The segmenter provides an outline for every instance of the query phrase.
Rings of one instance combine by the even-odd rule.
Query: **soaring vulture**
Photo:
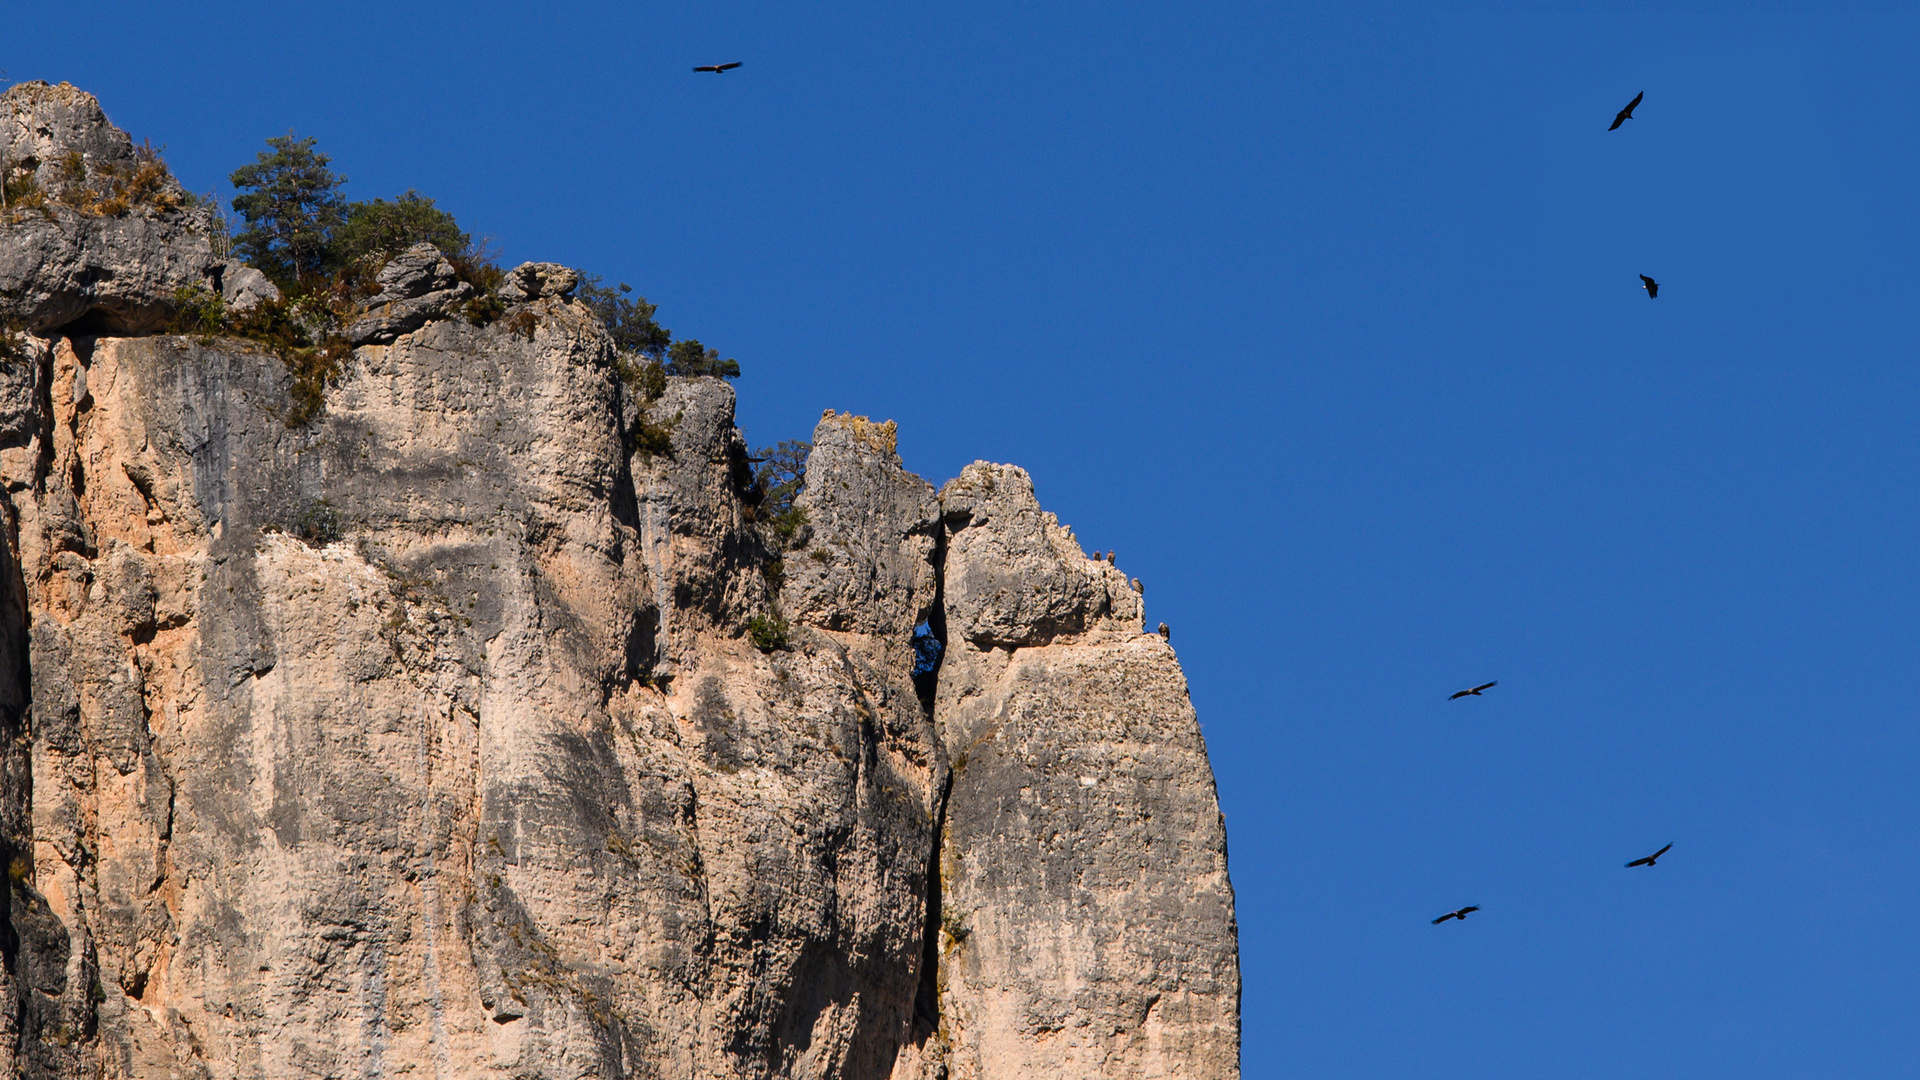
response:
[[[1478,905],[1470,905],[1446,914],[1432,920],[1433,924],[1437,925],[1450,919],[1458,919],[1464,921],[1468,914],[1480,910]]]
[[[1658,283],[1648,276],[1641,274],[1640,276],[1643,283],[1643,287],[1648,293],[1650,298],[1657,298],[1657,292],[1659,287]]]
[[[1624,108],[1616,116],[1608,130],[1612,131],[1620,127],[1624,121],[1633,118],[1632,113],[1645,96],[1643,90]]]
[[[1627,868],[1642,866],[1656,866],[1658,858],[1665,854],[1674,845],[1670,843],[1649,856],[1634,860],[1626,864]]]
[[[1447,700],[1453,700],[1468,696],[1481,696],[1483,691],[1498,685],[1496,680],[1472,688],[1459,691],[1451,695]]]
[[[703,72],[722,73],[735,68],[741,67],[744,62],[732,62],[724,64],[700,66],[691,69],[695,72]]]

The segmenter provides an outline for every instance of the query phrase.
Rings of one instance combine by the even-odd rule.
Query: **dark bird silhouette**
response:
[[[1650,298],[1657,298],[1657,294],[1659,286],[1655,280],[1643,274],[1639,275],[1643,283],[1643,287],[1648,293]]]
[[[691,69],[695,72],[703,72],[722,73],[735,68],[741,67],[744,62],[732,62],[724,64],[700,66]]]
[[[1158,634],[1165,640],[1170,640],[1170,628],[1165,622],[1161,622],[1158,626]]]
[[[1624,121],[1632,118],[1633,111],[1641,102],[1644,97],[1644,91],[1642,91],[1624,108],[1616,116],[1608,130],[1611,131],[1619,128]]]
[[[1468,914],[1480,910],[1478,905],[1470,905],[1446,914],[1432,920],[1433,924],[1437,925],[1450,919],[1458,919],[1464,921]]]
[[[1481,696],[1483,691],[1497,685],[1497,681],[1492,681],[1469,689],[1461,690],[1449,696],[1448,700],[1453,700],[1467,696]]]
[[[1655,866],[1658,858],[1665,854],[1674,845],[1670,843],[1649,856],[1634,860],[1624,865],[1628,868],[1640,866]]]
[[[1109,550],[1106,555],[1106,562],[1110,565],[1114,565],[1117,553],[1115,550]]]

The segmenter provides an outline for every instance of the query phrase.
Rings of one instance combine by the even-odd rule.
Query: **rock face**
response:
[[[7,181],[8,198],[0,213],[6,243],[0,246],[0,322],[44,334],[63,327],[75,333],[141,333],[158,329],[171,313],[174,294],[181,287],[205,285],[217,263],[209,241],[207,211],[185,207],[181,187],[155,160],[136,149],[129,135],[108,123],[95,98],[64,83],[56,86],[36,82],[18,84],[0,94],[0,173]]]
[[[941,857],[941,1004],[949,1024],[969,1037],[953,1041],[955,1078],[1128,1076],[1237,1077],[1239,970],[1224,830],[1200,733],[1178,664],[1162,638],[1141,632],[1141,597],[1113,565],[1084,556],[1068,531],[1039,507],[1025,471],[978,461],[943,489],[947,634],[935,712],[952,774]]]
[[[0,1071],[25,1077],[848,1077],[1237,1077],[1237,966],[1223,834],[1202,741],[1171,648],[1141,631],[1140,595],[1039,508],[1024,471],[977,463],[940,493],[901,467],[891,425],[830,413],[817,428],[793,547],[781,551],[761,519],[727,383],[676,378],[651,402],[622,384],[605,328],[568,295],[578,276],[547,263],[514,270],[513,318],[478,328],[427,304],[358,347],[313,423],[289,428],[287,368],[241,341],[59,333],[0,373],[0,858],[9,868],[0,949]],[[393,305],[456,290],[423,252],[392,274]],[[748,630],[781,626],[762,652]]]

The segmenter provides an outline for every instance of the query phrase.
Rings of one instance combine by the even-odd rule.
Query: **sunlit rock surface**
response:
[[[623,385],[605,329],[568,294],[578,277],[550,263],[515,270],[505,318],[474,327],[445,303],[402,305],[455,287],[424,253],[390,275],[394,302],[309,422],[290,426],[291,377],[281,360],[238,339],[129,335],[153,320],[96,289],[36,322],[23,359],[0,367],[0,855],[10,870],[0,994],[0,1069],[27,1077],[1056,1077],[1236,1077],[1238,974],[1223,832],[1202,740],[1171,648],[1141,631],[1140,595],[1040,508],[1023,470],[976,463],[941,492],[901,468],[892,426],[831,412],[819,423],[792,549],[775,550],[757,505],[729,384],[677,378],[651,403]],[[201,274],[177,245],[155,244],[119,278],[166,284]],[[0,227],[0,267],[40,239],[45,218]],[[63,297],[73,290],[27,269],[22,296]],[[50,128],[112,149],[123,142],[79,122]]]

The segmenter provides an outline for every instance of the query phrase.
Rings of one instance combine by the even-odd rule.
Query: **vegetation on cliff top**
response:
[[[373,276],[387,260],[417,243],[430,242],[448,257],[460,279],[473,286],[477,297],[466,313],[477,322],[489,321],[503,310],[496,294],[503,276],[486,241],[478,241],[432,199],[411,189],[393,200],[347,201],[342,192],[348,180],[330,169],[332,159],[316,149],[316,138],[290,134],[266,139],[269,148],[229,177],[238,193],[231,202],[244,227],[233,238],[235,253],[270,277],[288,298],[319,298],[333,305],[369,293]],[[676,341],[654,318],[656,307],[626,284],[608,287],[591,275],[574,295],[604,321],[620,353],[631,360],[658,363],[666,375],[738,376],[739,364],[694,339]]]
[[[424,241],[439,249],[474,294],[459,313],[479,326],[506,313],[499,289],[505,277],[489,245],[460,227],[453,215],[413,188],[392,200],[348,201],[342,193],[348,179],[331,170],[332,158],[316,149],[317,139],[289,134],[266,139],[268,149],[229,176],[237,193],[231,204],[241,227],[232,237],[233,253],[270,277],[283,296],[235,316],[208,290],[186,289],[176,299],[176,331],[209,337],[221,333],[257,339],[280,355],[295,375],[295,400],[288,422],[303,423],[323,408],[325,386],[336,378],[352,348],[338,333],[380,291],[375,277],[391,258]],[[614,341],[621,378],[643,402],[659,398],[667,375],[737,377],[739,363],[694,339],[677,340],[653,318],[657,308],[624,283],[612,288],[590,275],[573,295],[603,321]],[[642,425],[642,450],[665,450],[671,423]],[[525,312],[510,328],[530,334],[538,316]]]

